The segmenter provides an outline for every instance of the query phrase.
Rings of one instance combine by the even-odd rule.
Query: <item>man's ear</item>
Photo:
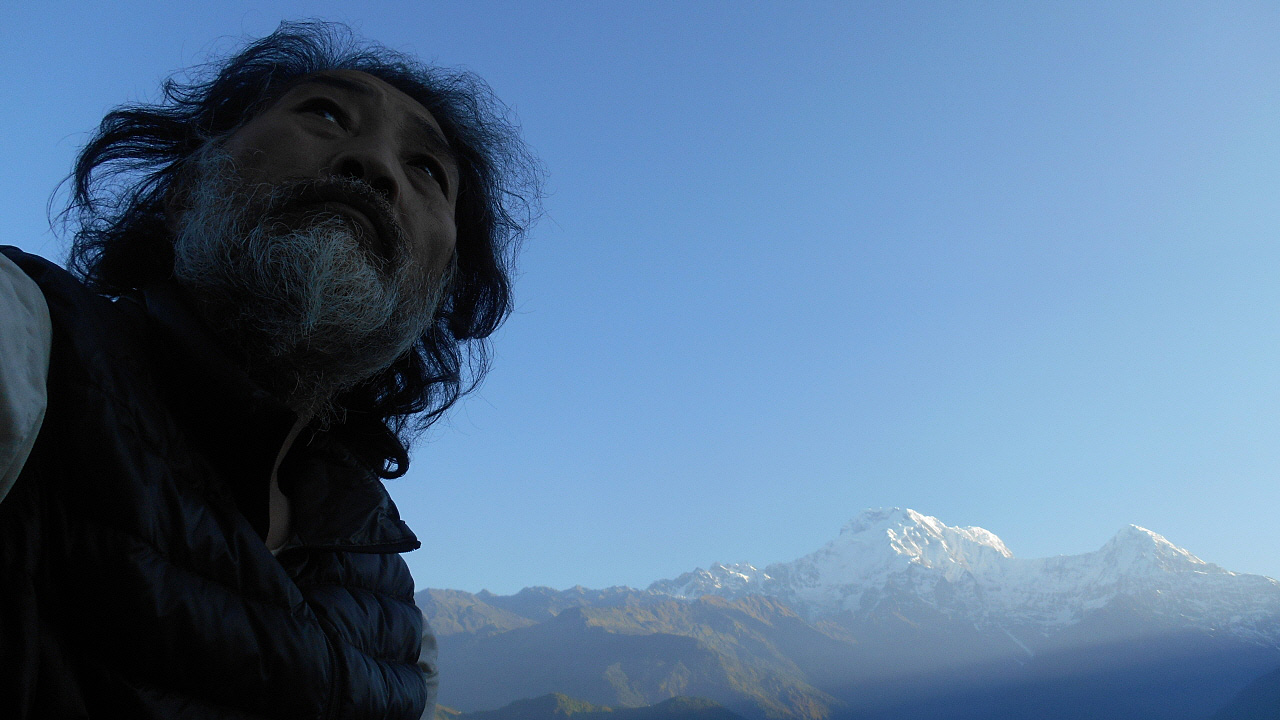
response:
[[[164,225],[166,229],[171,236],[176,236],[179,229],[179,218],[183,210],[182,206],[175,198],[175,193],[172,186],[166,194],[163,206],[164,210]]]
[[[163,200],[164,222],[165,227],[172,236],[177,234],[181,218],[191,206],[190,192],[197,179],[197,167],[201,158],[210,152],[220,152],[224,137],[216,137],[207,140],[195,150],[174,163],[169,178],[168,186],[165,191]]]
[[[163,205],[165,229],[174,237],[178,233],[180,220],[183,215],[190,207],[190,188],[194,180],[192,155],[177,162],[164,195]]]

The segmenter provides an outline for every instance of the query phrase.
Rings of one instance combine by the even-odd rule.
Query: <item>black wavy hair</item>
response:
[[[420,102],[438,122],[458,162],[456,271],[436,319],[410,351],[381,374],[342,394],[336,401],[344,420],[331,430],[381,478],[399,477],[408,469],[408,445],[465,393],[475,388],[489,368],[488,338],[512,310],[511,277],[514,254],[540,210],[542,170],[521,140],[509,112],[484,81],[470,72],[425,66],[411,57],[356,38],[345,25],[315,21],[282,23],[274,33],[252,42],[228,60],[199,66],[179,79],[165,80],[160,102],[123,105],[109,112],[75,161],[63,221],[76,226],[67,267],[97,292],[119,296],[173,275],[172,235],[166,225],[166,201],[187,158],[206,144],[226,136],[275,101],[295,82],[319,72],[356,69],[380,79]]]

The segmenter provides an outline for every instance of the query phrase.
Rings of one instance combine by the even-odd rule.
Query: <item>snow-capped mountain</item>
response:
[[[908,508],[867,510],[844,526],[837,537],[819,550],[791,562],[772,564],[762,570],[748,564],[717,565],[651,584],[650,591],[682,598],[715,595],[732,598],[754,593],[775,597],[813,618],[840,615],[863,618],[887,607],[920,606],[949,618],[985,627],[1031,629],[1048,634],[1079,623],[1091,614],[1120,606],[1166,626],[1224,633],[1274,647],[1280,646],[1280,582],[1263,576],[1234,573],[1200,559],[1150,530],[1129,525],[1094,553],[1035,559],[1017,559],[996,535],[979,527],[952,527]]]
[[[527,588],[512,597],[428,589],[417,598],[439,635],[443,672],[451,677],[441,701],[467,710],[499,706],[514,700],[558,691],[611,707],[656,703],[678,693],[708,697],[753,720],[892,720],[903,717],[973,720],[996,718],[1170,720],[1243,717],[1229,702],[1276,704],[1280,659],[1280,583],[1270,578],[1234,573],[1200,559],[1151,531],[1130,525],[1093,553],[1037,559],[1017,559],[997,536],[979,527],[953,527],[910,509],[868,510],[852,520],[827,545],[801,558],[764,567],[717,564],[653,584],[647,589]]]

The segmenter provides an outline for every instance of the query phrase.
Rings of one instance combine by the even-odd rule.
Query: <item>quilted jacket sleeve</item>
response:
[[[50,357],[51,337],[51,323],[47,305],[38,286],[6,256],[0,254],[0,502],[6,496],[25,464],[43,422],[47,399],[46,384]]]

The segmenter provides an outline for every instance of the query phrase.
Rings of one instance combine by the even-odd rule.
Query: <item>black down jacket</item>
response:
[[[48,302],[54,329],[47,414],[32,455],[0,510],[0,718],[418,718],[427,700],[425,675],[417,666],[422,619],[412,600],[412,579],[399,553],[419,546],[378,480],[324,433],[300,438],[279,471],[281,488],[291,498],[291,538],[275,557],[262,542],[267,520],[267,479],[293,417],[286,408],[248,382],[204,336],[171,287],[158,286],[115,302],[92,294],[66,272],[39,258],[6,247],[5,253],[41,286]]]

